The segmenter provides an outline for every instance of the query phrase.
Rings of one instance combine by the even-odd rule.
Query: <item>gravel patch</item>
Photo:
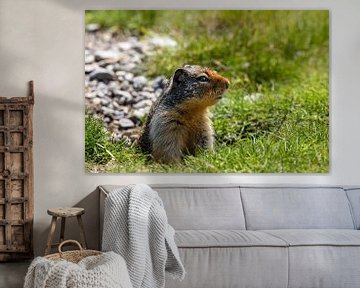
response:
[[[175,48],[177,45],[176,41],[168,37],[156,36],[145,39],[141,39],[132,36],[125,38],[118,34],[100,30],[100,26],[94,23],[87,26],[85,37],[85,103],[87,112],[103,119],[104,125],[112,134],[112,137],[116,140],[122,139],[130,143],[134,142],[139,136],[141,129],[141,122],[148,113],[152,105],[162,93],[166,86],[167,80],[165,76],[161,75],[153,79],[149,79],[141,72],[141,66],[147,57],[151,57],[151,54],[165,47],[170,47]]]

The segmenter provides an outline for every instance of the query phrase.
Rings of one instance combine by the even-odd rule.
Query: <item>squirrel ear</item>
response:
[[[180,68],[176,70],[173,77],[173,82],[174,84],[178,84],[184,81],[187,74],[187,73],[184,69]]]

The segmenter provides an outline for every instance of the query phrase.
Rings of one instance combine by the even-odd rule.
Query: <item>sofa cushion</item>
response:
[[[284,241],[290,246],[319,246],[323,245],[340,246],[360,246],[360,231],[356,230],[340,229],[306,229],[294,230],[262,230],[262,232],[266,233]]]
[[[158,187],[154,186],[153,189],[156,190],[163,201],[168,218],[169,223],[177,230],[214,230],[218,229],[223,230],[231,229],[240,230],[245,229],[245,224],[240,195],[240,191],[238,187],[208,187],[204,186],[198,187]]]
[[[345,191],[341,188],[297,187],[299,188],[283,187],[266,187],[262,188],[241,187],[241,195],[243,203],[247,229],[252,230],[281,229],[354,229],[354,224],[348,200]]]
[[[356,230],[341,229],[335,230],[320,229],[318,230],[268,230],[262,231],[285,241],[290,245],[289,250],[289,288],[317,287],[318,288],[334,288],[345,287],[358,288],[360,284],[360,231]]]
[[[351,205],[352,210],[354,218],[355,226],[356,224],[356,229],[360,229],[360,188],[353,188],[351,189],[347,189],[346,192]]]
[[[212,186],[210,187],[202,185],[178,185],[174,186],[156,185],[149,185],[158,193],[162,200],[166,211],[169,223],[177,230],[194,230],[198,229],[209,230],[215,229],[224,230],[230,229],[239,230],[245,230],[245,223],[240,194],[240,190],[238,186]],[[107,194],[122,187],[121,185],[101,185],[101,190]]]
[[[327,288],[337,288],[341,287],[352,288],[360,288],[360,250],[358,246],[293,246],[289,248],[289,288],[302,288],[306,287]]]
[[[225,288],[229,287],[238,288],[242,287],[255,288],[287,288],[288,280],[288,247],[207,247],[203,248],[179,248],[179,252],[186,271],[185,279],[182,282],[174,280],[169,276],[166,280],[166,288]]]
[[[278,238],[263,232],[257,231],[231,230],[183,230],[181,231],[176,231],[175,238],[176,244],[180,247],[230,247],[228,246],[237,247],[266,246],[278,246],[285,247],[289,245],[286,242]]]

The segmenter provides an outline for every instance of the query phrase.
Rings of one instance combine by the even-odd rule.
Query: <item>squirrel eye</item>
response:
[[[198,80],[201,82],[207,82],[210,80],[205,76],[201,76],[197,77],[197,81]]]

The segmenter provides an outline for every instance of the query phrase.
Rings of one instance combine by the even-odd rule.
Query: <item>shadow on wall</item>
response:
[[[73,206],[76,207],[81,207],[85,209],[85,213],[83,216],[84,226],[85,224],[85,233],[88,247],[94,249],[99,249],[99,235],[98,231],[99,227],[99,189],[97,188],[78,203]],[[79,229],[77,223],[75,229],[71,229],[72,233],[68,237],[75,237],[79,240]],[[86,228],[90,225],[96,229],[95,233],[90,233],[89,229]]]
[[[24,59],[15,53],[10,51],[5,46],[4,48],[3,42],[6,40],[2,37],[0,37],[0,60],[1,66],[0,77],[4,79],[4,81],[1,81],[0,90],[0,96],[13,97],[13,96],[20,97],[24,96],[24,97],[28,95],[28,81],[33,80],[32,78],[27,79],[27,80],[20,83],[16,80],[16,63],[23,63],[23,67],[28,67],[29,63],[26,63],[26,59]],[[0,22],[0,35],[4,35],[4,32],[1,27],[2,25],[1,20]],[[24,92],[18,92],[19,90]],[[1,19],[1,13],[0,14],[0,19]],[[0,10],[1,11],[1,5]],[[18,88],[21,87],[21,89]]]
[[[85,209],[85,214],[82,215],[82,219],[84,223],[85,228],[85,232],[87,244],[89,249],[99,249],[99,235],[98,231],[99,223],[99,191],[97,187],[96,189],[83,199],[74,205],[73,207],[81,207]],[[80,231],[76,216],[66,219],[65,236],[65,240],[71,239],[80,242]],[[46,239],[48,239],[49,230],[50,226],[51,216],[49,215],[49,219],[48,228],[41,231],[41,234],[37,236],[42,242]],[[59,217],[57,224],[52,243],[58,243],[60,235],[60,224],[61,222]],[[41,250],[37,251],[36,255],[44,255],[45,247],[44,245],[42,252]],[[97,227],[96,232],[88,230],[89,226]],[[57,253],[57,249],[53,248],[51,253]],[[78,249],[74,247],[73,249]]]
[[[35,109],[34,118],[37,118],[34,133],[35,188],[35,216],[34,237],[35,255],[40,255],[44,253],[49,226],[51,218],[47,213],[47,209],[53,207],[62,207],[77,206],[84,207],[86,212],[84,219],[86,229],[93,220],[87,221],[87,215],[96,210],[89,204],[92,200],[95,207],[96,204],[95,192],[91,193],[75,205],[74,205],[80,196],[74,192],[83,190],[83,184],[80,177],[83,176],[84,171],[73,171],[78,169],[75,160],[84,148],[79,145],[78,138],[83,138],[83,135],[78,135],[78,130],[77,125],[83,125],[83,114],[78,112],[84,109],[77,103],[61,98],[57,98],[46,96],[40,91],[35,90]],[[70,219],[67,231],[71,231],[75,225]],[[46,131],[46,137],[44,137],[44,132],[42,132],[42,137],[37,137],[36,133],[42,131]],[[37,100],[42,102],[40,107],[36,105]],[[41,107],[47,107],[46,111],[41,111]],[[49,147],[56,147],[56,149],[49,149]],[[36,180],[42,182],[36,184]],[[96,245],[90,241],[89,244]],[[66,111],[64,116],[62,111]]]

